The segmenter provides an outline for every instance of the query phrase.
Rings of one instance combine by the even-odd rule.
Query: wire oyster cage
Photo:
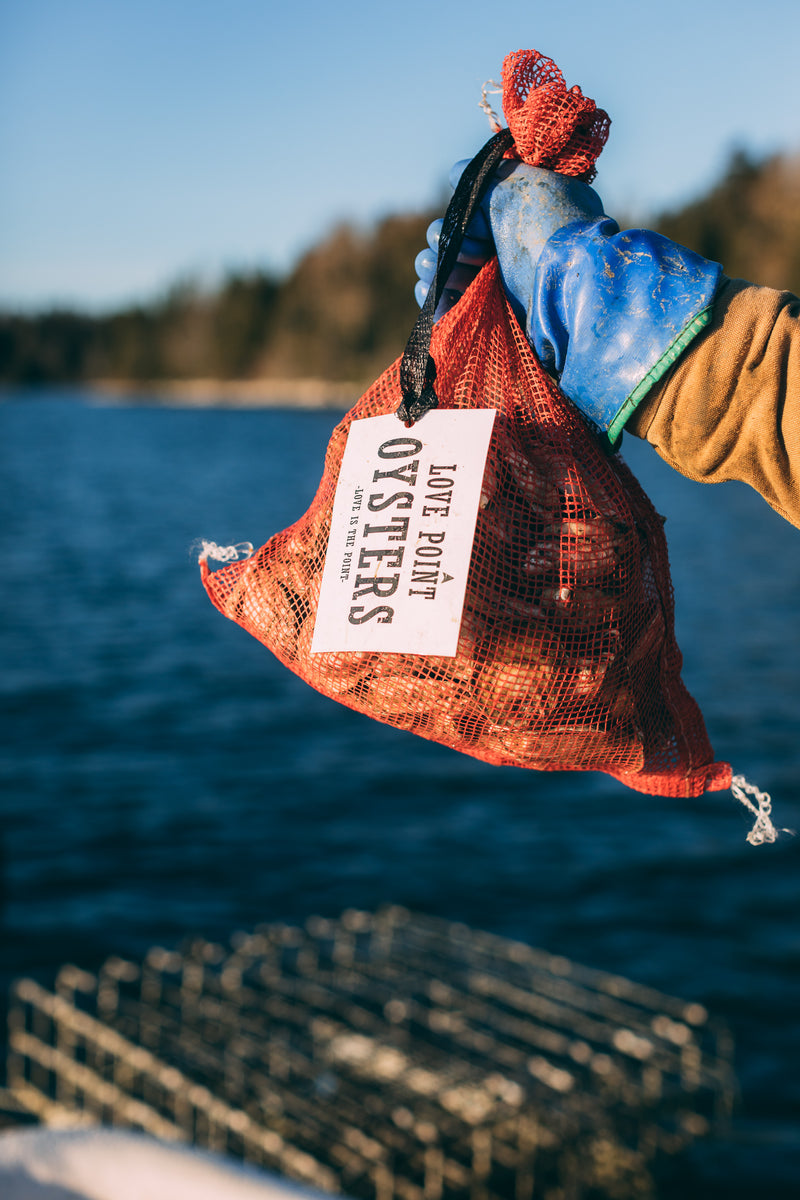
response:
[[[735,1092],[730,1038],[702,1007],[504,938],[391,906],[374,913],[348,910],[337,919],[312,917],[301,927],[270,923],[233,936],[228,947],[196,939],[176,951],[154,947],[140,964],[111,957],[95,975],[65,965],[51,993],[27,978],[12,985],[6,1088],[16,1104],[50,1124],[111,1124],[219,1151],[327,1191],[367,1200],[569,1200],[573,1197],[651,1197],[653,1164],[726,1122]]]

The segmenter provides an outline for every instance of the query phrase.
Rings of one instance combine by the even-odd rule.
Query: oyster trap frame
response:
[[[48,1124],[111,1124],[219,1151],[325,1190],[367,1200],[569,1200],[573,1197],[644,1197],[652,1195],[651,1166],[659,1154],[675,1154],[729,1115],[735,1090],[729,1038],[699,1004],[686,1002],[516,942],[395,907],[372,914],[349,910],[338,919],[310,918],[302,928],[271,923],[233,937],[228,947],[197,940],[175,952],[153,947],[141,964],[110,957],[96,975],[65,965],[52,993],[26,978],[15,983],[11,996],[7,1085],[13,1100]]]

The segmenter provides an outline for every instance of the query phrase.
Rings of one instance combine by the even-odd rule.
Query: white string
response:
[[[498,132],[502,129],[502,125],[498,116],[489,102],[487,96],[489,94],[502,94],[502,86],[493,80],[486,80],[482,87],[482,98],[478,106],[485,112],[489,120],[490,125],[494,133]]]
[[[788,829],[776,830],[771,819],[771,798],[769,793],[760,791],[755,785],[751,784],[741,774],[732,777],[731,790],[734,796],[753,813],[756,818],[755,824],[747,836],[747,841],[752,845],[760,845],[765,842],[772,843],[777,840],[779,831],[795,836],[795,831]],[[757,800],[758,808],[748,797],[752,796]]]
[[[253,554],[254,550],[253,544],[249,542],[244,542],[223,547],[212,541],[201,540],[200,563],[209,559],[220,562],[233,562],[241,558],[248,558]]]

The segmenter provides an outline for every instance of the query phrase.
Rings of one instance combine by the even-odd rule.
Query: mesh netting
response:
[[[435,327],[432,351],[437,362],[440,406],[451,408],[495,408],[498,412],[487,462],[457,654],[453,658],[364,652],[309,653],[337,478],[350,423],[356,419],[395,412],[400,400],[399,361],[387,370],[333,431],[319,490],[307,514],[248,559],[211,573],[203,563],[203,580],[215,605],[269,647],[282,662],[318,690],[369,716],[490,762],[539,769],[603,770],[637,790],[668,795],[693,795],[730,785],[730,768],[714,762],[700,712],[680,680],[681,657],[674,638],[672,596],[662,521],[619,456],[607,457],[592,434],[544,372],[506,304],[494,259],[482,272],[462,301]]]
[[[508,152],[507,157],[520,158],[527,163],[592,182],[596,175],[595,162],[608,138],[610,123],[608,114],[582,93],[578,86],[567,89],[561,72],[553,61],[535,51],[521,50],[508,55],[504,61],[502,75],[503,109],[517,149]]]
[[[730,766],[715,762],[700,711],[680,681],[681,656],[674,635],[672,591],[662,521],[619,456],[608,456],[589,428],[544,371],[507,304],[495,259],[486,266],[456,307],[435,326],[431,343],[439,408],[497,410],[483,484],[457,653],[453,658],[392,653],[310,651],[338,474],[351,421],[396,412],[402,400],[400,358],[378,379],[332,433],[319,490],[307,514],[249,558],[211,573],[202,562],[203,581],[215,605],[269,647],[279,660],[321,692],[360,712],[494,764],[539,769],[602,770],[638,791],[688,796],[730,786]],[[504,62],[504,109],[520,155],[527,162],[589,179],[608,133],[608,117],[576,88],[567,91],[557,66],[537,53],[519,51]]]

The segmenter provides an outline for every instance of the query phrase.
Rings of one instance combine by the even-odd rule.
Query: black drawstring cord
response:
[[[409,427],[439,404],[435,389],[436,365],[430,354],[430,346],[435,311],[457,259],[467,228],[491,183],[496,169],[506,152],[514,143],[510,129],[502,129],[487,142],[464,170],[446,212],[440,237],[436,272],[420,314],[408,340],[401,364],[400,377],[403,400],[395,414]]]

